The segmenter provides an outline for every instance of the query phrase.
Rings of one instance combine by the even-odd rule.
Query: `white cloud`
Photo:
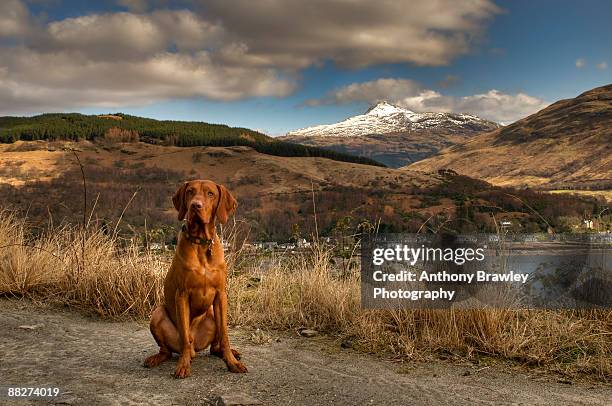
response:
[[[344,66],[359,67],[384,63],[407,63],[419,65],[442,65],[467,52],[479,41],[489,20],[500,11],[490,0],[474,0],[467,2],[444,0],[418,2],[355,0],[270,0],[258,2],[256,6],[249,0],[224,1],[220,0],[195,1],[194,10],[154,9],[154,5],[163,3],[140,0],[116,0],[129,11],[86,15],[47,22],[31,14],[22,0],[0,1],[0,112],[4,114],[25,111],[57,110],[91,106],[119,106],[145,103],[173,98],[202,97],[218,100],[231,100],[261,96],[285,96],[295,90],[301,69],[331,60]],[[373,88],[380,89],[379,98],[389,93],[398,97],[417,85],[409,81],[389,82],[382,80]]]
[[[206,97],[212,99],[228,101],[246,97],[267,96],[285,96],[294,90],[295,83],[288,78],[282,78],[274,69],[216,66],[207,53],[201,52],[191,55],[163,53],[138,61],[93,61],[78,52],[38,53],[25,49],[0,51],[0,59],[5,66],[0,71],[0,112],[6,114],[16,111],[32,111],[61,110],[86,106],[106,106],[110,107],[150,103],[155,101],[185,97]],[[48,68],[40,70],[41,65]]]
[[[427,112],[431,111],[442,112],[468,113],[499,122],[510,123],[540,110],[548,105],[544,100],[520,92],[513,94],[509,94],[493,89],[485,93],[459,97],[444,95],[436,91],[424,88],[412,80],[387,78],[368,82],[354,83],[339,89],[318,100],[311,100],[306,103],[312,105],[328,103],[347,103],[359,101],[374,103],[382,99],[418,112]]]
[[[545,101],[521,92],[510,94],[493,89],[483,93],[460,97],[446,96],[431,90],[425,90],[415,96],[411,96],[398,100],[397,103],[415,111],[435,111],[473,114],[483,118],[503,123],[510,123],[534,113],[549,105]]]
[[[5,14],[0,13],[0,35],[19,37],[20,41],[8,46],[0,46],[0,114],[23,112],[54,111],[92,106],[118,107],[143,104],[175,98],[198,97],[227,101],[260,96],[286,96],[296,89],[295,75],[272,67],[218,63],[213,49],[221,45],[222,30],[219,26],[201,19],[198,15],[186,10],[160,10],[145,14],[121,13],[98,14],[66,19],[36,26],[21,2],[13,1],[7,9],[7,3],[3,3]],[[7,25],[2,18],[4,14],[12,16],[15,21],[26,21],[25,25],[17,24]],[[30,31],[24,33],[24,27]]]
[[[530,115],[544,108],[549,104],[539,98],[520,92],[513,94],[509,94],[493,89],[485,93],[472,95],[452,99],[451,107],[453,111],[471,113],[500,122],[509,123]]]
[[[189,11],[183,10],[172,11],[164,10],[142,15],[124,12],[108,14],[99,14],[67,19],[49,24],[48,29],[48,37],[36,44],[36,48],[53,49],[62,51],[75,50],[85,54],[91,59],[106,60],[119,59],[137,59],[167,51],[172,45],[183,51],[204,49],[219,42],[222,29],[218,26],[199,19],[196,15]]]
[[[17,37],[27,34],[30,16],[25,4],[18,0],[3,0],[0,4],[0,38],[5,37]]]
[[[581,69],[586,66],[586,60],[582,58],[580,58],[576,60],[575,65],[577,69]]]
[[[606,61],[602,61],[596,65],[597,69],[602,70],[604,70],[608,68],[608,65]]]
[[[408,63],[431,66],[448,64],[454,57],[467,53],[473,42],[478,40],[489,20],[501,10],[489,0],[475,0],[467,2],[458,2],[451,0],[423,1],[372,0],[270,0],[258,2],[256,7],[251,0],[209,0],[199,2],[202,6],[201,14],[212,20],[222,22],[230,38],[244,46],[234,49],[234,58],[244,58],[253,63],[292,67],[303,67],[329,59],[346,66],[357,67],[385,63]]]
[[[421,85],[414,81],[406,79],[382,78],[373,81],[358,83],[354,83],[331,92],[328,96],[322,99],[313,99],[306,101],[306,105],[314,106],[324,104],[339,104],[350,103],[356,101],[366,101],[373,103],[384,100],[397,100],[408,94],[413,94],[421,89]]]

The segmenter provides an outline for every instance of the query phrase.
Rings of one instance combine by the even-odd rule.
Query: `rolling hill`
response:
[[[333,236],[339,233],[351,234],[360,230],[368,223],[377,225],[380,232],[427,231],[496,232],[496,223],[510,218],[519,230],[546,231],[549,224],[561,231],[571,226],[566,219],[571,218],[579,225],[582,213],[597,213],[600,208],[595,200],[553,196],[549,194],[494,187],[485,182],[451,174],[432,174],[309,157],[285,157],[261,153],[248,146],[205,146],[187,147],[165,146],[141,142],[117,142],[102,137],[90,141],[22,141],[0,145],[0,183],[1,209],[14,209],[42,230],[47,224],[80,223],[83,217],[83,188],[81,174],[75,152],[82,163],[87,185],[87,216],[91,215],[91,223],[112,230],[117,223],[122,236],[134,236],[148,230],[152,238],[174,238],[178,224],[170,199],[174,191],[186,179],[207,178],[226,185],[238,199],[237,224],[251,231],[240,234],[252,240],[286,240],[297,234],[308,237],[314,233],[316,224],[320,235]],[[316,223],[314,216],[313,198],[316,202]],[[535,215],[534,208],[543,216]]]
[[[54,140],[93,140],[101,138],[114,141],[142,141],[147,143],[163,145],[174,145],[183,147],[198,146],[249,146],[260,152],[271,155],[284,156],[323,157],[335,160],[381,166],[381,164],[370,159],[313,147],[300,145],[282,141],[252,130],[202,122],[164,121],[127,115],[121,113],[101,115],[86,115],[75,113],[54,113],[28,117],[0,117],[0,142],[9,143],[17,141]]]
[[[310,146],[316,146],[344,153],[372,158],[391,167],[400,167],[424,159],[449,146],[463,142],[471,136],[498,128],[498,124],[467,114],[439,113],[419,113],[385,102],[380,102],[370,108],[363,114],[351,117],[338,123],[311,127],[290,132],[285,136],[278,139]]]
[[[496,185],[520,187],[532,187],[549,190],[561,189],[578,190],[612,190],[612,84],[587,91],[572,99],[561,100],[530,116],[505,127],[472,138],[466,142],[441,151],[436,155],[408,166],[409,170],[434,171],[441,169],[451,169],[461,174],[482,179]]]

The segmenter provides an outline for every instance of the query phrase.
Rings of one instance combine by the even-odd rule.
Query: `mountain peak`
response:
[[[381,101],[369,107],[365,114],[368,115],[385,116],[390,114],[403,113],[413,114],[413,112],[404,108],[397,106],[386,101]]]
[[[363,114],[350,117],[340,122],[332,124],[324,124],[288,132],[286,136],[321,136],[344,137],[364,136],[374,134],[385,134],[412,131],[436,131],[440,132],[469,134],[486,130],[497,129],[498,125],[471,115],[434,112],[415,113],[407,109],[390,103],[386,101],[381,101],[371,107]]]

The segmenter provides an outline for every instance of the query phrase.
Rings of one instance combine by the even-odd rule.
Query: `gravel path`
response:
[[[399,365],[340,348],[324,337],[306,338],[281,337],[262,344],[253,343],[250,331],[231,329],[233,346],[241,351],[250,373],[241,375],[228,373],[221,359],[200,353],[193,361],[191,378],[176,380],[172,376],[177,357],[152,370],[142,368],[142,360],[157,349],[145,322],[104,322],[72,312],[38,307],[26,301],[1,299],[0,306],[0,387],[17,386],[44,386],[59,387],[63,393],[56,398],[10,400],[10,404],[138,405],[267,404],[273,405],[434,404],[472,405],[477,404],[501,404],[600,405],[612,403],[612,386],[600,384],[563,383],[553,376],[528,376],[517,369],[509,370],[499,367],[484,368],[467,364],[459,365],[442,362]],[[0,396],[0,405],[7,401],[5,393]]]

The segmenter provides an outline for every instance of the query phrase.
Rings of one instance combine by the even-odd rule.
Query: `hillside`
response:
[[[469,232],[476,231],[493,232],[501,219],[511,219],[519,230],[546,231],[549,224],[560,231],[572,226],[566,220],[571,217],[578,224],[583,213],[597,213],[600,208],[595,201],[492,187],[487,183],[461,176],[430,174],[315,158],[299,157],[289,158],[259,153],[250,147],[183,147],[155,145],[141,142],[118,143],[100,139],[94,142],[41,141],[0,144],[0,194],[3,198],[3,208],[16,208],[37,226],[82,221],[83,193],[81,173],[71,149],[75,150],[83,164],[87,185],[88,214],[95,205],[91,222],[113,229],[124,208],[125,212],[118,230],[127,235],[146,229],[150,232],[158,231],[173,239],[178,222],[170,199],[179,184],[186,179],[209,178],[226,185],[239,200],[237,219],[242,226],[250,229],[249,239],[285,240],[297,234],[308,237],[314,233],[313,194],[316,204],[318,233],[330,236],[358,231],[367,223],[378,224],[379,230],[392,232],[440,230]],[[535,206],[546,222],[532,211]]]
[[[447,147],[464,141],[470,136],[498,128],[498,124],[467,114],[439,113],[416,113],[404,108],[385,102],[379,102],[363,114],[351,117],[339,123],[310,127],[290,132],[284,137],[279,137],[281,140],[329,149],[334,151],[372,158],[391,167],[400,167],[426,158]]]
[[[194,146],[249,146],[262,153],[280,156],[324,157],[334,160],[374,165],[381,165],[369,159],[323,149],[284,142],[252,130],[202,122],[163,121],[122,114],[86,115],[75,113],[55,113],[28,117],[0,117],[0,142],[11,143],[20,140],[26,141],[45,140],[51,141],[58,140],[92,140],[103,138],[111,141],[126,142],[142,141],[147,143],[185,147]]]
[[[443,168],[455,170],[459,173],[485,180],[494,184],[522,187],[528,186],[544,189],[612,190],[612,84],[587,91],[573,99],[561,100],[534,114],[511,125],[473,138],[462,144],[451,147],[430,158],[408,166],[410,170],[433,171]]]

